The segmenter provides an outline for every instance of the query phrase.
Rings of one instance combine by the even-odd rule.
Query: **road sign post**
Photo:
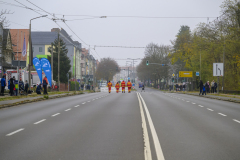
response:
[[[224,76],[223,67],[223,63],[213,63],[213,76]]]

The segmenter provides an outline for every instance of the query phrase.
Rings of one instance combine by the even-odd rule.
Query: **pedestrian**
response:
[[[28,93],[28,89],[29,85],[27,79],[25,82],[25,91],[27,95]]]
[[[39,94],[41,94],[42,89],[41,84],[41,83],[37,86],[36,91],[36,93]]]
[[[129,79],[127,85],[128,89],[128,93],[131,93],[131,89],[132,85]]]
[[[214,93],[215,91],[214,86],[214,82],[215,84],[214,79],[211,83],[211,93]]]
[[[117,82],[115,86],[116,90],[116,93],[120,92],[119,91],[120,86],[118,82]]]
[[[121,83],[122,91],[122,93],[125,93],[125,84],[124,79]]]
[[[84,84],[82,82],[81,87],[82,92],[84,88]]]
[[[94,88],[92,84],[92,86],[92,91]]]
[[[208,80],[205,84],[206,93],[210,93],[210,85]]]
[[[10,78],[8,81],[8,85],[9,95],[11,95],[10,88]]]
[[[206,96],[206,86],[204,84],[203,87],[202,86],[203,90],[202,95],[204,95],[204,92]]]
[[[15,76],[13,76],[14,82],[13,80],[14,84],[15,89],[14,87],[15,95],[16,96],[18,96],[19,83],[18,80],[15,79]]]
[[[14,94],[14,79],[12,78],[10,78],[10,96],[13,96]]]
[[[5,76],[2,76],[1,83],[1,95],[4,96],[4,92],[6,84]]]
[[[108,84],[107,83],[109,93],[111,93],[112,82],[111,84],[110,80]]]
[[[45,76],[43,80],[43,85],[44,91],[44,95],[48,94],[47,91],[47,87],[48,83],[47,76]]]
[[[183,91],[185,91],[185,83],[183,83]]]
[[[203,84],[202,80],[200,80],[199,85],[200,91],[199,95],[202,93],[203,89]]]
[[[217,93],[217,89],[218,85],[216,81],[214,84],[214,89],[216,94]]]

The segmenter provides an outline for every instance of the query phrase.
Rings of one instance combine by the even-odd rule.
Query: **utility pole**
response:
[[[77,52],[75,52],[75,63],[74,61],[75,65],[75,70],[74,68],[75,72],[75,92],[76,90],[76,64]]]
[[[53,44],[51,44],[51,65],[52,73],[51,75],[52,79],[52,83],[53,81]],[[52,87],[51,86],[51,88],[52,88]]]
[[[60,91],[60,34],[58,31],[58,91]]]

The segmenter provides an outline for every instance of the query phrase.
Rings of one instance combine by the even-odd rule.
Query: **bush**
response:
[[[75,81],[70,81],[70,86],[69,90],[71,91],[75,91]],[[80,82],[76,82],[76,90],[79,91],[80,84],[78,83]]]

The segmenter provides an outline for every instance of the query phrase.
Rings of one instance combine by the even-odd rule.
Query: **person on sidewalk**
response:
[[[215,84],[214,79],[211,83],[211,93],[214,93],[215,91],[214,86],[214,82]]]
[[[48,94],[47,91],[47,87],[48,83],[47,76],[45,76],[43,80],[43,85],[44,91],[44,95],[47,94]]]
[[[41,83],[37,86],[36,91],[36,93],[39,94],[41,94],[42,89],[41,84]]]
[[[1,83],[1,95],[4,96],[4,92],[6,84],[5,76],[2,76]]]
[[[12,78],[10,78],[10,96],[13,96],[14,94],[14,79]]]
[[[200,80],[199,85],[200,91],[199,96],[202,92],[203,88],[203,84],[202,80]]]
[[[206,93],[210,93],[210,85],[208,80],[205,85],[206,89],[205,87],[206,90]]]
[[[18,96],[19,83],[18,80],[15,79],[15,76],[13,76],[13,81],[14,79],[13,83],[14,81],[14,88],[15,86],[14,92],[15,90],[15,96]]]
[[[202,95],[204,95],[204,92],[206,96],[206,87],[207,86],[203,85],[203,90]]]
[[[28,93],[28,89],[29,85],[27,79],[25,82],[25,88],[26,96]]]
[[[22,94],[24,94],[24,90],[25,92],[24,87],[24,81],[23,83],[22,79],[21,77],[19,83],[19,87],[20,93],[22,90]]]
[[[218,85],[216,81],[214,84],[214,89],[215,93],[217,93],[217,89]]]

